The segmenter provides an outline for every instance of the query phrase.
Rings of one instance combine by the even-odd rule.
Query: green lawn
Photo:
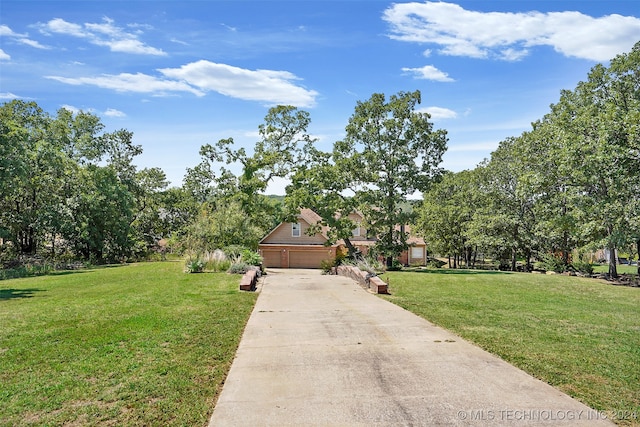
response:
[[[634,274],[634,275],[638,273],[638,265],[633,265],[621,264],[617,266],[617,270],[618,274]],[[608,273],[609,269],[608,264],[601,264],[599,265],[594,265],[594,272],[599,273]]]
[[[640,289],[611,285],[597,280],[557,275],[553,276],[519,273],[443,270],[429,270],[425,272],[388,272],[383,276],[389,278],[391,295],[385,298],[455,333],[589,405],[608,414],[622,424],[640,424]]]
[[[50,276],[0,281],[0,425],[186,425],[191,426],[206,425],[240,339],[242,331],[254,304],[256,294],[238,292],[239,277],[225,274],[183,274],[181,262],[135,264],[56,274]]]

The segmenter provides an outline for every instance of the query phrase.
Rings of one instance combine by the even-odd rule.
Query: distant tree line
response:
[[[161,192],[167,185],[165,174],[156,168],[138,170],[132,162],[143,150],[132,142],[132,133],[125,130],[107,132],[97,116],[83,112],[75,114],[66,109],[60,109],[54,117],[46,113],[34,102],[14,100],[0,106],[0,237],[4,243],[4,251],[16,255],[33,255],[37,253],[52,257],[68,256],[99,261],[127,259],[139,255],[154,245],[164,226],[159,208]]]
[[[447,254],[472,266],[475,254],[479,251],[499,260],[505,268],[515,270],[518,258],[524,260],[525,268],[531,270],[531,259],[550,259],[563,269],[570,266],[572,252],[606,248],[610,254],[609,275],[617,276],[615,253],[617,249],[628,250],[640,247],[640,41],[630,52],[613,58],[608,67],[600,64],[592,68],[586,82],[580,82],[573,91],[563,90],[557,104],[551,105],[550,112],[532,125],[532,130],[502,141],[490,158],[473,170],[447,174],[425,194],[423,204],[419,211],[418,227],[436,252]]]
[[[291,106],[275,106],[268,111],[253,150],[237,149],[232,138],[201,146],[201,162],[187,170],[181,187],[169,187],[164,172],[158,168],[138,169],[133,161],[142,151],[128,130],[106,132],[99,118],[87,112],[73,113],[63,108],[52,117],[32,102],[16,100],[0,105],[0,219],[1,257],[36,253],[55,258],[67,256],[103,262],[142,258],[156,251],[161,240],[174,251],[200,253],[234,245],[256,250],[259,240],[282,220],[293,219],[300,208],[313,208],[322,218],[321,226],[330,225],[330,241],[343,239],[348,247],[353,225],[347,214],[357,209],[364,214],[367,228],[379,238],[375,252],[389,261],[407,247],[407,232],[397,225],[410,223],[426,239],[430,252],[452,257],[454,265],[474,265],[479,252],[500,262],[504,268],[515,269],[518,259],[530,270],[533,260],[551,258],[562,266],[569,266],[573,250],[592,248],[623,249],[640,241],[640,42],[631,52],[615,57],[608,67],[598,64],[574,91],[564,91],[547,115],[533,124],[532,130],[501,142],[497,150],[474,170],[452,173],[439,168],[447,143],[447,131],[434,128],[429,115],[415,110],[422,98],[419,91],[391,95],[373,94],[369,100],[358,102],[341,139],[328,151],[321,151],[308,133],[310,114]],[[290,181],[285,198],[273,198],[264,194],[275,178]],[[423,202],[410,210],[406,198],[420,191]],[[609,273],[616,275],[615,261]]]

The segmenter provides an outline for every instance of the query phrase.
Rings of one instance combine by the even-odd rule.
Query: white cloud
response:
[[[39,26],[42,33],[49,35],[52,33],[63,34],[71,36],[80,37],[90,37],[89,33],[83,31],[83,29],[81,25],[70,23],[60,18],[55,18],[46,23]]]
[[[5,50],[0,49],[0,61],[4,61],[3,60],[7,61],[11,59],[11,56],[5,52],[3,51]]]
[[[37,41],[26,38],[22,38],[17,40],[22,44],[32,47],[40,49],[50,49],[50,47],[41,44]]]
[[[170,41],[174,43],[186,46],[190,46],[189,45],[187,42],[180,40],[176,38],[171,38]]]
[[[56,76],[44,76],[46,78],[70,85],[89,85],[121,92],[151,93],[160,96],[164,96],[171,92],[190,92],[197,96],[203,96],[204,92],[194,88],[186,83],[173,80],[165,80],[139,73],[135,74],[124,73],[117,75],[109,75],[107,74],[95,77],[84,77],[72,78]]]
[[[121,118],[126,117],[126,114],[123,112],[115,109],[109,108],[105,111],[101,113],[95,109],[91,108],[84,110],[81,109],[72,105],[64,104],[60,107],[67,110],[74,114],[78,114],[82,111],[88,112],[94,114],[100,114],[109,117]]]
[[[40,49],[48,49],[48,47],[43,45],[36,41],[28,38],[28,34],[21,34],[14,32],[11,28],[6,25],[0,25],[0,36],[5,37],[9,37],[14,39],[18,42],[25,45]],[[1,55],[0,54],[0,59],[3,59]],[[4,58],[5,59],[9,58]]]
[[[504,60],[518,60],[527,55],[532,46],[550,46],[564,55],[597,61],[606,61],[621,53],[630,50],[640,34],[640,18],[612,14],[596,18],[577,12],[553,12],[547,13],[535,12],[517,13],[491,12],[487,13],[467,10],[454,3],[424,1],[426,2],[395,3],[384,12],[383,19],[391,25],[391,39],[409,42],[434,44],[440,46],[439,54],[480,58],[496,58]]]
[[[62,108],[69,111],[74,114],[76,114],[80,112],[81,110],[78,108],[74,106],[68,104],[64,104],[60,107]]]
[[[306,89],[292,82],[300,79],[288,71],[260,70],[251,70],[202,60],[177,67],[158,70],[167,77],[183,81],[204,90],[214,91],[233,98],[263,102],[270,105],[285,104],[301,107],[311,107],[315,105],[316,91]]]
[[[134,32],[128,32],[124,29],[115,25],[112,19],[105,17],[102,23],[86,23],[82,25],[75,23],[68,22],[60,18],[55,18],[44,24],[40,24],[39,28],[42,33],[48,35],[55,34],[59,34],[86,39],[89,42],[95,45],[108,47],[113,52],[119,52],[135,54],[162,56],[168,55],[163,50],[150,46],[139,40],[142,30],[138,30]]]
[[[9,92],[3,92],[5,93],[0,93],[0,99],[6,99],[8,100],[17,99],[21,98],[19,96]]]
[[[402,68],[402,71],[409,73],[414,75],[414,78],[430,80],[444,82],[450,82],[455,81],[447,75],[449,74],[442,71],[431,65],[427,65],[420,68]]]
[[[262,102],[269,105],[284,104],[300,107],[311,107],[315,105],[315,99],[318,93],[312,90],[308,90],[294,83],[298,78],[291,73],[284,71],[262,70],[250,70],[202,60],[184,65],[179,68],[168,68],[158,70],[165,78],[140,73],[134,74],[124,73],[117,75],[106,74],[98,76],[81,77],[45,76],[46,78],[70,85],[89,85],[124,92],[150,93],[159,96],[165,96],[173,92],[188,92],[198,96],[204,96],[206,92],[213,91],[231,97],[246,100]]]
[[[108,117],[122,118],[126,117],[126,114],[123,112],[115,109],[109,108],[103,114]]]
[[[17,34],[6,25],[0,25],[0,36],[7,37],[16,37],[21,36]]]
[[[433,106],[429,107],[421,108],[416,110],[417,112],[428,113],[433,121],[448,119],[452,119],[457,118],[458,114],[454,111],[446,108]]]

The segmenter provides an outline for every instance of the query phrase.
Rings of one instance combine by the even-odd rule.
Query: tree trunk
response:
[[[472,268],[475,268],[477,259],[478,249],[477,245],[475,245],[473,255]]]
[[[609,274],[610,278],[616,278],[618,277],[617,268],[617,263],[616,248],[614,245],[610,245],[608,249],[609,251]]]
[[[356,255],[358,254],[358,251],[353,245],[348,238],[344,238],[343,240],[348,250],[348,257],[352,259],[356,259]]]
[[[516,248],[513,248],[512,251],[511,270],[512,271],[517,271],[516,265],[517,259],[517,252]]]

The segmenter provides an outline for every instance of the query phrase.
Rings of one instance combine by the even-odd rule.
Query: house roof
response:
[[[315,225],[322,222],[322,217],[311,209],[305,208],[301,209],[297,217],[310,225]],[[407,242],[410,246],[419,245],[424,245],[426,244],[423,238],[412,235],[410,226],[406,224],[405,231],[410,234]],[[375,244],[377,239],[367,239],[365,240],[356,240],[351,242],[355,245],[366,246]],[[328,234],[329,227],[325,225],[321,225],[320,233],[319,234],[327,240],[329,239]],[[260,242],[261,243],[268,239],[276,230],[285,223],[280,223],[263,238]],[[336,244],[344,244],[344,240],[339,240]],[[362,213],[356,211],[354,213],[362,217]],[[401,225],[396,226],[396,230],[401,230]]]
[[[314,225],[322,221],[322,219],[317,213],[310,209],[305,208],[301,210],[297,217],[298,219],[303,221],[310,225]],[[259,243],[262,243],[266,240],[279,228],[287,222],[281,222],[264,237],[260,241]],[[321,226],[320,235],[326,240],[328,240],[328,226]]]

